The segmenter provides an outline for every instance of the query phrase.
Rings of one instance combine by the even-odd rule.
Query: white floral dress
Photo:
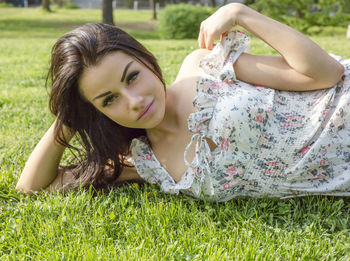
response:
[[[241,32],[235,31],[229,33],[220,44],[216,45],[212,52],[201,60],[201,65],[207,76],[197,78],[197,94],[193,102],[197,110],[188,117],[188,128],[193,134],[192,140],[185,152],[184,159],[189,168],[177,184],[155,157],[145,137],[133,140],[131,145],[134,162],[139,175],[148,182],[159,185],[167,193],[184,193],[199,198],[217,201],[226,201],[239,196],[262,197],[266,195],[270,197],[282,197],[301,196],[311,194],[350,196],[350,60],[343,60],[339,57],[333,56],[345,66],[345,73],[341,81],[331,89],[303,92],[294,92],[280,91],[260,86],[256,86],[237,80],[234,73],[233,64],[240,54],[249,47],[249,37]],[[187,149],[195,144],[196,148],[195,158],[190,164],[186,160]],[[211,153],[205,137],[212,139],[218,147]]]

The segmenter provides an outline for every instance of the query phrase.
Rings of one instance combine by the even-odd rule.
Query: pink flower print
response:
[[[264,87],[256,85],[254,86],[257,90],[261,91],[264,90]]]
[[[303,156],[309,151],[310,147],[311,146],[306,146],[301,149],[302,155]]]
[[[147,154],[146,156],[146,160],[152,160],[152,155]]]
[[[284,128],[288,128],[292,125],[289,123],[284,123],[283,126]]]
[[[220,82],[218,83],[213,84],[211,89],[214,90],[220,89],[224,87],[224,83]]]
[[[224,190],[226,190],[230,188],[230,183],[225,183],[222,188]]]
[[[293,121],[294,116],[295,115],[286,115],[285,118],[291,121],[292,119]]]
[[[225,78],[224,82],[228,84],[231,84],[232,82],[232,80],[228,78]]]
[[[269,164],[267,165],[276,166],[277,165],[277,161],[271,161],[267,163]]]
[[[263,116],[261,115],[257,115],[256,120],[257,122],[262,123],[263,121]]]
[[[327,160],[323,159],[320,161],[320,165],[323,166],[325,165],[326,161]]]
[[[217,83],[213,83],[212,85],[211,83],[211,89],[214,90],[215,90],[220,88]]]
[[[270,175],[268,174],[272,174],[272,171],[267,169],[265,169],[265,174]]]
[[[325,109],[322,114],[322,116],[326,116],[328,114],[329,110],[330,109]]]
[[[324,179],[326,176],[323,174],[319,173],[315,176],[319,179]]]
[[[223,138],[221,144],[221,150],[226,151],[228,151],[229,143],[227,139]]]
[[[232,167],[227,169],[226,170],[226,174],[232,174],[230,175],[236,174],[237,170],[236,172],[236,167]]]

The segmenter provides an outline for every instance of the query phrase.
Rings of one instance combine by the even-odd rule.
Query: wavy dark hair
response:
[[[78,83],[84,69],[98,64],[102,58],[112,52],[121,51],[133,57],[153,72],[165,86],[161,70],[154,56],[141,44],[125,32],[114,26],[103,24],[86,24],[60,37],[52,48],[50,68],[46,80],[46,85],[52,85],[50,96],[49,105],[51,112],[57,117],[55,129],[55,137],[57,142],[67,147],[78,151],[79,164],[74,165],[73,174],[79,181],[72,188],[85,187],[92,185],[96,188],[107,188],[116,185],[116,180],[120,175],[123,168],[130,165],[126,163],[126,158],[130,153],[130,145],[133,138],[146,135],[146,130],[129,128],[119,125],[97,110],[81,96],[78,87]],[[77,134],[83,149],[79,149],[70,145],[63,133],[64,124]],[[105,172],[106,166],[112,171]]]

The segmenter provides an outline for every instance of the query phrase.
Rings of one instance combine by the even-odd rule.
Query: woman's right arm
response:
[[[58,167],[64,151],[66,147],[58,143],[55,139],[54,133],[55,123],[57,122],[54,122],[36,146],[26,163],[19,180],[15,188],[25,193],[30,193],[33,191],[37,191],[41,190],[45,188],[54,181],[58,174]],[[68,128],[64,126],[63,131],[66,140],[68,141],[72,138],[74,134],[70,132]]]
[[[45,189],[51,191],[55,191],[63,189],[68,185],[69,190],[69,185],[77,181],[72,172],[66,168],[59,168],[59,164],[61,160],[64,151],[66,147],[56,142],[54,134],[55,121],[36,146],[26,163],[16,187],[17,190],[30,194],[31,192]],[[124,183],[129,181],[136,182],[142,182],[144,181],[138,174],[135,167],[124,167],[120,175],[117,180],[118,183]],[[62,131],[67,142],[69,142],[74,135],[68,128],[64,126]],[[107,168],[105,171],[109,171]]]
[[[234,65],[235,72],[238,79],[256,85],[264,86],[280,90],[295,91],[308,91],[333,87],[340,80],[344,73],[344,67],[337,61],[306,36],[292,28],[275,20],[271,19],[240,3],[232,3],[222,7],[212,15],[202,22],[199,37],[199,44],[201,48],[205,48],[212,49],[215,39],[229,30],[234,26],[241,26],[254,35],[262,40],[276,50],[281,56],[262,56],[246,54],[242,54]]]

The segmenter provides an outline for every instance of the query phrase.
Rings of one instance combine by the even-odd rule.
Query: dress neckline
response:
[[[133,139],[131,146],[132,154],[134,158],[135,166],[141,177],[150,183],[156,184],[160,184],[163,190],[170,193],[179,193],[180,190],[189,190],[191,194],[199,197],[201,193],[202,187],[206,179],[205,187],[209,194],[213,194],[213,189],[210,178],[211,161],[214,155],[221,152],[223,144],[219,145],[213,140],[210,125],[220,92],[229,91],[228,86],[236,81],[233,64],[237,58],[249,45],[249,37],[242,33],[238,32],[229,32],[223,39],[223,41],[216,45],[212,51],[201,59],[200,66],[206,75],[197,77],[196,86],[196,95],[192,103],[197,110],[190,114],[187,120],[187,126],[189,131],[193,133],[191,141],[186,147],[184,154],[184,158],[187,169],[178,182],[176,182],[166,169],[163,167],[154,153],[149,142],[145,136]],[[195,156],[190,164],[186,158],[189,149],[195,143]],[[218,146],[211,152],[205,137],[210,138]]]

